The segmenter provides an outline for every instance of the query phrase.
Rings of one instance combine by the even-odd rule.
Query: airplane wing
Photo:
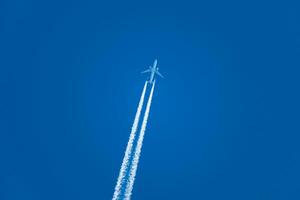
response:
[[[156,72],[160,77],[164,78],[162,74],[160,72],[156,71]]]
[[[147,70],[146,70],[140,73],[144,73],[151,72],[151,70],[149,69]]]

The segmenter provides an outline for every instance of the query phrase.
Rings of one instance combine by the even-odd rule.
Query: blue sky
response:
[[[160,70],[167,78],[157,80],[156,87],[132,199],[210,199],[266,199],[283,200],[300,198],[299,95],[299,79],[300,27],[299,4],[291,1],[198,1],[152,1],[148,2],[134,1],[67,1],[5,0],[0,3],[0,84],[1,88],[0,109],[0,199],[6,200],[89,199],[111,199],[139,98],[146,77],[139,72],[146,69],[157,57]]]

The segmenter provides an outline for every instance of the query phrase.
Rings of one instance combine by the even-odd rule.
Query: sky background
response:
[[[133,200],[188,199],[211,200],[220,199],[237,200],[260,199],[289,200],[300,199],[300,130],[299,126],[300,24],[299,4],[295,1],[268,1],[264,0],[242,1],[233,0],[191,1],[130,1],[56,0],[50,1],[26,0],[5,0],[0,3],[0,200],[100,200],[111,199],[128,139],[139,98],[146,76],[139,73],[145,69],[157,58],[161,73],[167,78],[157,80],[152,106],[133,193]]]

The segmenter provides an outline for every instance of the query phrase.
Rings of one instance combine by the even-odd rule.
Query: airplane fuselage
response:
[[[153,83],[155,72],[152,68],[151,74],[149,79],[149,83]]]
[[[155,60],[151,69],[151,73],[149,81],[150,85],[151,84],[153,83],[155,74],[157,70],[157,60]]]
[[[157,66],[157,61],[155,58],[153,65],[149,67],[149,69],[142,72],[143,73],[150,73],[150,76],[148,81],[151,85],[153,83],[155,79],[155,75],[157,74],[162,77],[163,77],[159,72],[159,68]]]

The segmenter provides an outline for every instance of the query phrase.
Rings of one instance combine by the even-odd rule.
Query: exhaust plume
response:
[[[128,178],[128,182],[126,187],[125,196],[125,200],[130,200],[132,192],[136,174],[137,169],[140,156],[144,137],[148,119],[151,105],[152,99],[153,94],[155,85],[155,81],[154,80],[152,87],[147,104],[143,120],[139,136],[138,138],[137,145],[135,150],[131,168],[130,171],[129,177]]]
[[[117,185],[116,183],[115,190],[113,196],[113,200],[117,200],[120,199],[121,190],[122,190],[124,182],[125,176],[127,170],[130,157],[132,153],[133,142],[134,142],[138,125],[144,101],[145,94],[147,86],[147,81],[146,81],[142,92],[137,110],[134,120],[129,138],[129,139],[125,153],[122,163],[119,175],[117,181]]]

